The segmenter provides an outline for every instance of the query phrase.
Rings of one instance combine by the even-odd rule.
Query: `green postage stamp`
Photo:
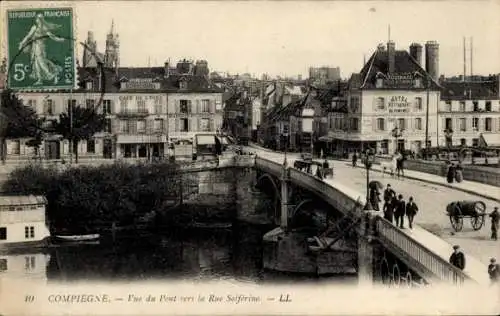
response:
[[[45,8],[38,9],[8,10],[7,15],[7,30],[9,67],[8,76],[8,86],[12,89],[70,89],[74,87],[75,79],[75,56],[73,26],[73,8]]]

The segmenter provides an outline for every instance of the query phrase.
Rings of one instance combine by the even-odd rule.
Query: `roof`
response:
[[[360,88],[365,89],[374,89],[377,75],[387,76],[389,74],[388,51],[377,50],[372,55],[368,61],[361,70],[360,75],[362,79],[362,84]],[[395,60],[394,65],[394,70],[393,74],[407,74],[412,76],[431,77],[406,50],[396,50],[394,53]],[[397,82],[390,86],[390,89],[413,89],[413,83],[402,82],[402,83]],[[435,80],[432,79],[431,90],[439,90],[440,86]]]
[[[289,87],[291,86],[285,86],[286,92],[290,94],[291,95],[300,95],[304,94],[304,92],[301,88],[300,86],[295,86]]]
[[[454,100],[487,99],[499,99],[498,83],[494,81],[486,81],[464,82],[450,82],[444,81],[440,83],[443,88],[442,90],[441,97],[444,100]]]
[[[0,195],[0,206],[9,206],[30,205],[47,204],[47,199],[43,196],[26,195],[12,196],[6,196]]]

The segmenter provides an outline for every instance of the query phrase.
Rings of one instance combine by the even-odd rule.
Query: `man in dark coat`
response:
[[[454,266],[461,270],[464,270],[465,266],[465,257],[463,253],[461,251],[459,246],[458,245],[454,245],[453,248],[454,251],[450,257],[449,262]]]
[[[392,201],[392,197],[394,196],[395,198],[396,194],[395,191],[392,189],[390,184],[386,184],[388,185],[384,191],[383,199],[384,197],[384,202]]]
[[[394,213],[396,221],[396,226],[399,226],[402,230],[404,227],[404,217],[406,210],[406,204],[401,194],[398,195],[398,200],[395,209],[395,213]]]
[[[398,202],[395,196],[393,196],[389,201],[385,202],[383,208],[384,214],[384,218],[390,222],[391,224],[393,223],[394,215],[394,209]]]
[[[497,240],[497,233],[500,219],[500,215],[498,211],[498,207],[494,207],[494,208],[493,212],[489,215],[491,219],[491,229],[492,233],[491,235],[491,239],[496,240]]]
[[[406,215],[408,218],[409,228],[412,229],[412,225],[414,218],[418,211],[418,207],[416,203],[413,201],[413,197],[410,197],[407,204],[406,205]]]
[[[497,284],[500,277],[500,265],[496,263],[496,259],[495,258],[491,258],[490,261],[490,263],[488,267],[488,273],[492,284]]]

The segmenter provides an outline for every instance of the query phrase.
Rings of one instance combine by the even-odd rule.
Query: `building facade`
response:
[[[350,78],[345,96],[347,107],[346,113],[339,112],[331,115],[334,130],[329,133],[334,139],[336,151],[363,151],[367,148],[371,148],[378,153],[391,154],[397,151],[410,150],[418,153],[425,145],[425,137],[427,132],[429,146],[435,145],[439,136],[438,117],[438,108],[440,97],[440,86],[437,81],[438,47],[435,42],[427,42],[426,47],[427,52],[432,58],[428,60],[426,70],[420,64],[421,50],[414,48],[422,46],[413,43],[411,50],[413,56],[405,50],[396,50],[394,42],[389,41],[387,47],[380,45],[362,69],[359,74],[355,74]],[[343,99],[336,102],[342,103]]]

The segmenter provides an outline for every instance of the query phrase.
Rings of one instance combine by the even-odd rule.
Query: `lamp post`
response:
[[[283,138],[285,142],[284,158],[283,165],[285,167],[287,167],[287,159],[288,143],[288,132],[284,132],[283,134]]]
[[[365,152],[365,156],[363,160],[364,166],[365,164],[366,174],[366,203],[363,210],[367,211],[371,211],[374,209],[373,208],[370,202],[370,195],[369,197],[370,190],[369,185],[370,181],[369,172],[372,165],[374,161],[374,155],[369,148]]]
[[[398,126],[394,128],[393,129],[391,132],[392,135],[395,139],[395,149],[398,150],[398,138],[402,137],[403,136],[403,132],[404,130],[400,128]]]

